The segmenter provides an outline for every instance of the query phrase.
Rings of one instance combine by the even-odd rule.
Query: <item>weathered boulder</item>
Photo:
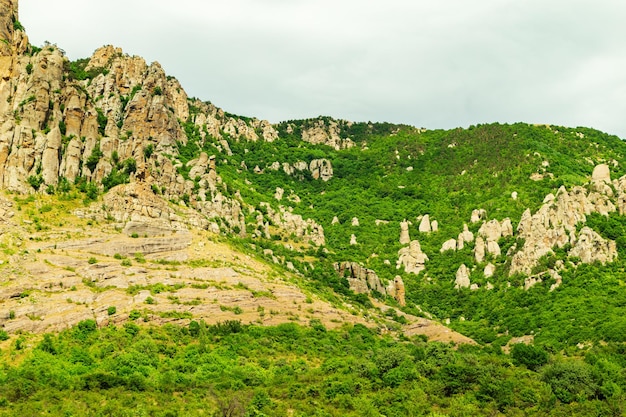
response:
[[[405,218],[400,224],[400,241],[399,239],[400,244],[405,245],[410,243],[409,227],[410,223]]]
[[[488,263],[485,267],[483,273],[486,278],[489,278],[493,276],[495,272],[496,267],[491,263]]]
[[[597,233],[585,225],[580,231],[577,237],[576,243],[569,253],[570,256],[579,257],[583,263],[592,263],[596,261],[604,263],[613,261],[617,256],[616,245],[614,241],[604,239]]]
[[[475,243],[474,252],[476,262],[480,263],[484,261],[485,257],[486,249],[487,249],[484,240],[480,235],[476,239]]]
[[[397,276],[385,287],[375,271],[364,267],[355,262],[342,262],[333,264],[334,268],[340,276],[345,277],[349,283],[350,289],[356,293],[370,294],[373,290],[383,295],[388,295],[397,300],[400,305],[405,305],[405,288],[401,277]]]
[[[483,209],[474,209],[471,214],[470,222],[472,223],[476,223],[482,220],[486,217],[486,211]]]
[[[457,241],[454,239],[449,239],[443,243],[441,248],[440,251],[442,253],[449,250],[456,250],[457,245]]]
[[[463,229],[463,231],[458,235],[457,242],[457,249],[461,250],[462,249],[464,248],[464,244],[466,243],[473,242],[474,240],[474,234],[470,231],[469,230],[467,224],[464,224]]]
[[[432,231],[432,228],[430,218],[428,214],[425,214],[421,219],[419,226],[419,231],[423,233],[428,233]]]
[[[606,164],[601,164],[594,167],[591,178],[592,182],[600,182],[611,183],[610,172],[609,166]]]
[[[456,273],[455,280],[455,289],[466,288],[470,288],[470,272],[466,265],[462,264],[458,269]]]
[[[429,260],[427,255],[422,252],[419,242],[420,241],[414,240],[410,242],[409,247],[404,247],[398,251],[398,256],[399,258],[396,265],[397,269],[404,268],[405,272],[408,273],[418,274],[425,269],[425,263]]]
[[[310,162],[309,167],[311,174],[314,179],[320,179],[325,182],[330,180],[333,176],[333,170],[331,162],[327,159],[315,159]]]

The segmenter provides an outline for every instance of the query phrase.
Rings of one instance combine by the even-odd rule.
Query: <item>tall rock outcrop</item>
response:
[[[109,45],[96,50],[90,59],[70,64],[62,51],[54,45],[47,44],[41,49],[31,47],[17,20],[17,1],[3,1],[0,11],[0,35],[4,41],[0,45],[0,116],[3,121],[0,127],[0,187],[24,193],[47,190],[57,186],[60,176],[72,182],[80,178],[98,185],[108,182],[109,177],[132,166],[126,171],[132,181],[145,181],[165,199],[180,202],[213,220],[211,230],[235,231],[244,237],[247,227],[244,214],[245,203],[235,190],[229,190],[218,174],[219,167],[218,158],[202,154],[192,161],[180,153],[181,147],[202,148],[209,142],[226,155],[233,155],[228,141],[274,141],[278,136],[276,129],[267,121],[230,115],[211,104],[188,98],[183,88],[175,78],[167,76],[158,63],[149,64],[141,57],[125,55],[121,49]],[[294,215],[282,213],[278,225],[297,230],[308,228],[303,234],[319,244],[324,242],[322,228],[311,223],[302,227]],[[317,159],[304,164],[314,177],[327,181],[334,174],[329,160]],[[36,191],[30,184],[41,184]]]
[[[406,273],[418,274],[425,269],[425,264],[429,259],[427,255],[422,252],[419,241],[415,240],[410,242],[409,246],[400,249],[398,253],[398,260],[396,265],[397,269],[403,268]]]
[[[349,139],[341,137],[339,124],[334,120],[317,119],[302,129],[301,136],[302,140],[314,144],[321,144],[329,146],[337,150],[350,148],[354,146],[354,142]]]
[[[470,271],[464,263],[458,269],[455,276],[455,289],[466,288],[470,288]]]
[[[338,274],[346,278],[349,283],[351,290],[358,294],[370,294],[373,290],[383,295],[388,295],[395,299],[401,305],[405,305],[405,289],[404,284],[400,276],[396,276],[393,281],[390,281],[387,286],[384,286],[381,280],[374,270],[366,268],[355,262],[340,262],[333,265]]]
[[[410,222],[409,223],[406,219],[401,222],[400,223],[400,236],[399,240],[400,244],[405,245],[409,244],[410,242],[409,228]]]
[[[519,273],[529,274],[539,258],[551,252],[553,247],[562,247],[567,244],[580,248],[569,255],[580,257],[583,262],[592,262],[596,260],[604,262],[614,259],[617,255],[614,243],[603,243],[590,229],[576,233],[576,224],[586,222],[586,216],[592,213],[606,215],[617,210],[610,197],[595,190],[588,191],[583,187],[578,186],[572,188],[569,192],[562,186],[558,191],[556,196],[551,194],[546,197],[543,204],[537,212],[532,215],[529,209],[524,212],[517,229],[518,236],[525,239],[524,246],[512,257],[510,274]],[[623,192],[618,188],[619,193]],[[605,174],[600,177],[605,178]]]

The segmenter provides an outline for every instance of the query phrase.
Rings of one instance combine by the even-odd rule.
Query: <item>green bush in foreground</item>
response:
[[[360,416],[397,415],[562,415],[620,415],[625,409],[626,399],[623,393],[626,386],[622,345],[610,344],[566,360],[555,356],[542,366],[543,350],[514,347],[511,357],[475,346],[458,346],[426,341],[419,337],[402,342],[387,336],[382,337],[361,325],[348,325],[330,331],[317,321],[313,327],[303,327],[292,323],[269,327],[256,327],[233,321],[209,325],[201,321],[192,321],[186,326],[141,327],[131,321],[121,327],[110,326],[98,329],[94,320],[89,320],[57,335],[23,335],[2,351],[2,367],[0,371],[0,416],[49,414],[54,415],[156,415],[214,415],[285,416],[292,410],[297,415]],[[532,366],[516,367],[513,363],[528,361]]]

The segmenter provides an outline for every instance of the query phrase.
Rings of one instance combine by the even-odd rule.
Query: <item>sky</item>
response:
[[[216,0],[20,0],[19,18],[33,44],[41,45],[46,41],[57,44],[72,60],[90,56],[98,47],[109,44],[123,48],[124,53],[159,62],[168,75],[176,76],[189,96],[209,101],[228,112],[275,122],[326,115],[345,120],[401,123],[430,129],[462,127],[491,122],[510,123],[519,122],[592,127],[626,139],[626,3],[622,0]]]

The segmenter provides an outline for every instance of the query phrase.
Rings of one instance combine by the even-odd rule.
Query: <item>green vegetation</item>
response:
[[[16,18],[14,14],[12,17],[13,28],[14,30],[25,31],[25,28]]]
[[[168,325],[144,328],[130,322],[120,327],[111,326],[98,329],[94,320],[87,320],[57,335],[45,334],[42,339],[25,334],[13,339],[10,346],[2,350],[3,365],[0,371],[0,415],[32,415],[44,412],[55,415],[132,415],[127,412],[159,416],[233,415],[270,416],[299,415],[350,416],[407,415],[562,415],[620,415],[624,412],[626,383],[624,354],[621,344],[609,344],[563,359],[514,346],[511,356],[480,347],[462,346],[456,349],[449,345],[425,341],[419,337],[402,341],[380,336],[359,324],[329,331],[317,320],[308,328],[291,323],[272,327],[246,326],[235,320],[213,325],[192,321],[186,326]],[[226,409],[238,409],[236,414],[223,414]],[[529,359],[531,366],[519,363]]]
[[[88,58],[84,58],[69,62],[67,70],[69,74],[69,78],[72,80],[90,80],[101,74],[107,75],[108,71],[105,67],[93,67],[88,70],[85,69],[89,63],[90,59]]]
[[[327,117],[303,121],[291,121],[277,125],[281,138],[273,142],[229,140],[233,155],[217,169],[230,190],[238,190],[245,201],[256,206],[257,212],[250,216],[248,232],[255,232],[255,216],[260,213],[271,224],[262,202],[270,202],[276,211],[275,190],[280,187],[299,196],[301,202],[289,204],[297,214],[323,224],[326,241],[325,249],[304,245],[301,253],[286,249],[284,242],[299,243],[294,237],[275,235],[269,240],[255,238],[233,239],[242,250],[253,248],[260,257],[266,248],[289,261],[306,276],[306,287],[328,299],[328,288],[367,308],[369,299],[352,294],[345,279],[335,273],[331,264],[347,260],[359,262],[387,281],[400,273],[406,286],[408,312],[419,315],[422,309],[440,320],[450,319],[452,327],[483,344],[503,345],[512,336],[533,335],[535,343],[551,352],[579,344],[622,339],[624,300],[620,275],[625,270],[626,218],[615,213],[609,216],[591,215],[588,223],[607,238],[616,240],[621,257],[611,265],[588,264],[575,267],[563,249],[543,259],[532,273],[541,275],[558,261],[563,261],[562,284],[557,290],[549,291],[554,279],[546,275],[543,282],[527,291],[523,289],[524,275],[509,276],[510,256],[491,257],[479,264],[474,259],[472,242],[461,251],[440,253],[442,242],[458,235],[466,222],[475,234],[480,224],[468,224],[473,209],[485,208],[488,219],[512,218],[514,230],[524,209],[538,210],[546,194],[557,192],[558,188],[587,184],[595,164],[611,161],[611,176],[616,179],[626,173],[626,144],[618,138],[591,129],[548,126],[489,124],[462,129],[423,131],[405,126],[337,123],[341,129],[339,136],[357,143],[353,148],[337,151],[327,146],[305,143],[300,138],[302,129],[324,122],[326,127],[332,122]],[[425,272],[417,276],[397,270],[399,225],[402,219],[411,220],[410,233],[429,257]],[[322,158],[331,160],[335,176],[328,182],[312,179],[307,172],[290,176],[281,170],[266,169],[275,162],[295,164]],[[179,144],[181,165],[196,157],[201,150],[215,153],[213,138],[202,141],[199,126],[184,124],[189,141]],[[497,266],[496,273],[490,280],[494,290],[458,290],[454,288],[455,272],[462,263],[474,270],[470,279],[484,288],[488,280],[480,273],[488,261]],[[416,218],[425,214],[439,221],[439,231],[428,234],[418,232]],[[512,238],[502,238],[499,243],[504,252],[523,242]],[[244,162],[247,167],[259,166],[265,173],[260,174],[240,169]],[[358,245],[349,245],[352,233],[358,237]],[[359,219],[360,227],[350,226],[353,216]],[[302,255],[312,257],[313,270]],[[519,196],[515,201],[510,196],[514,191]],[[335,215],[340,224],[330,224]]]

